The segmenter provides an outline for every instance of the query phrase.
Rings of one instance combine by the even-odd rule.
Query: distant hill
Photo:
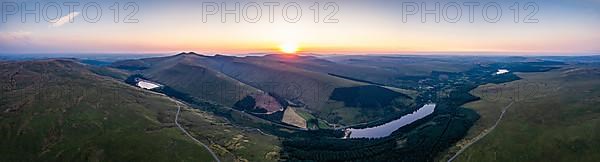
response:
[[[539,58],[544,60],[555,61],[569,62],[582,63],[600,63],[600,55],[592,55],[590,56],[540,56]]]
[[[413,88],[412,84],[406,84],[407,79],[425,77],[430,76],[432,72],[436,71],[447,72],[463,72],[475,67],[475,60],[478,58],[467,57],[461,58],[461,57],[437,56],[359,56],[341,56],[326,58],[342,66],[329,66],[319,70],[336,75],[363,80],[378,84],[403,88]]]

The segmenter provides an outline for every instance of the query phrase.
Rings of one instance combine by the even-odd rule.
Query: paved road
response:
[[[178,109],[175,118],[175,123],[179,128],[182,131],[189,137],[193,140],[201,145],[207,150],[208,150],[215,160],[215,161],[220,162],[219,158],[216,155],[209,147],[200,141],[196,139],[186,130],[178,123],[179,113],[180,115],[181,108],[180,104],[178,102],[171,99],[178,107]]]
[[[514,101],[504,107],[498,119],[492,127],[491,127],[486,131],[474,138],[471,142],[466,145],[447,161],[447,162],[451,162],[456,158],[469,147],[484,137],[495,129],[502,119],[507,110],[514,104]]]

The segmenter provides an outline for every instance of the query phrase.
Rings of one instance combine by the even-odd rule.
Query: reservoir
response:
[[[402,127],[412,123],[429,115],[433,113],[437,104],[427,104],[412,113],[405,115],[398,119],[392,121],[385,124],[373,127],[360,129],[356,129],[350,128],[346,130],[350,132],[349,138],[378,138],[385,137],[391,135],[395,131]]]
[[[147,81],[143,80],[141,80],[137,83],[137,87],[138,86],[144,89],[152,89],[160,87],[161,85]]]
[[[498,69],[498,71],[494,74],[499,75],[504,74],[509,72],[509,70],[505,69]]]

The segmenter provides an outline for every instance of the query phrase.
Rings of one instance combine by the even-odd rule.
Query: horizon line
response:
[[[367,52],[345,53],[329,53],[307,52],[299,52],[291,55],[301,55],[324,56],[366,56],[370,55],[375,56],[400,55],[411,56],[596,56],[600,55],[600,52],[572,52],[574,53],[566,52],[508,52],[486,51],[476,51],[478,52],[471,51],[467,52],[453,51],[449,51],[445,52],[441,51],[432,51],[422,52],[415,51],[411,52],[375,52],[371,53]],[[192,50],[187,51],[183,50],[181,51],[173,51],[151,52],[142,52],[138,51],[134,52],[124,52],[120,51],[108,52],[35,52],[1,52],[0,55],[47,55],[51,56],[70,55],[78,56],[85,55],[168,55],[174,55],[182,53],[191,52],[203,55],[212,56],[217,55],[240,56],[257,56],[275,54],[287,55],[279,52],[258,52],[236,53],[206,52],[199,52]]]

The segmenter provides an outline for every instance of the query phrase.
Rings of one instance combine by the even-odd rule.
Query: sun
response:
[[[280,45],[280,51],[287,54],[293,54],[297,52],[298,52],[299,48],[298,44],[297,43],[293,43],[289,42],[288,43],[284,43]]]

